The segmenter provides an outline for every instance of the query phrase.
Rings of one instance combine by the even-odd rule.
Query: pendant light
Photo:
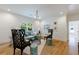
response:
[[[38,14],[38,10],[36,10],[36,18],[35,16],[36,20],[36,24],[39,25],[40,23]]]

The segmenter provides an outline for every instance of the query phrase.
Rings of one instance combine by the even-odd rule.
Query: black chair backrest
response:
[[[24,40],[25,31],[22,29],[13,29],[11,30],[12,32],[13,43],[14,47],[21,48],[25,47],[24,46],[25,41]]]
[[[51,33],[49,37],[52,38],[53,34],[53,29],[48,29],[48,32]]]

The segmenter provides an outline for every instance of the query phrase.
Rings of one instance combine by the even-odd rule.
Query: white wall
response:
[[[56,19],[43,20],[44,22],[44,24],[49,24],[50,26],[50,28],[54,29],[53,32],[53,39],[57,39],[63,41],[67,41],[68,40],[67,35],[68,31],[67,33],[67,19],[65,14],[64,16],[62,16]],[[44,27],[43,24],[41,29],[43,30],[41,31],[44,31]],[[55,26],[54,22],[58,22],[57,23]],[[56,31],[54,28],[56,25]]]
[[[66,16],[61,16],[63,17],[59,17],[57,20],[57,29],[54,35],[55,38],[60,40],[63,41],[67,41],[67,21]]]
[[[0,11],[0,44],[5,42],[9,42],[11,39],[10,40],[11,33],[11,29],[15,28],[19,28],[22,23],[26,23],[29,22],[33,23],[33,21],[34,19],[27,17],[22,16],[15,14],[9,13],[4,11]]]
[[[67,20],[70,21],[75,21],[79,20],[79,14],[75,14],[77,15],[72,15],[67,17]]]

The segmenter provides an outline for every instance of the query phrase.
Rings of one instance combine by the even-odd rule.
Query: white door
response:
[[[72,54],[78,54],[78,44],[79,32],[78,33],[79,29],[78,26],[79,21],[72,21],[70,22],[69,23],[69,53]]]

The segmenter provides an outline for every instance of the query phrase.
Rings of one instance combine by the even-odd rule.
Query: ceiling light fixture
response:
[[[65,12],[60,12],[60,15],[63,15],[64,13]]]
[[[40,16],[39,18],[38,11],[37,9],[36,12],[36,16],[34,16],[36,20],[36,22],[35,20],[37,27],[38,25],[38,30],[41,30],[41,25],[40,27],[41,23],[40,17],[41,18]]]
[[[69,7],[68,7],[70,11],[75,10],[76,6],[77,5],[71,5],[73,4],[69,5]]]
[[[39,17],[38,14],[38,10],[36,10],[36,19],[40,18]]]
[[[41,18],[41,16],[39,16],[38,11],[37,9],[36,12],[36,13],[34,17],[35,19],[40,20]]]
[[[11,9],[8,9],[8,11],[11,11]]]

